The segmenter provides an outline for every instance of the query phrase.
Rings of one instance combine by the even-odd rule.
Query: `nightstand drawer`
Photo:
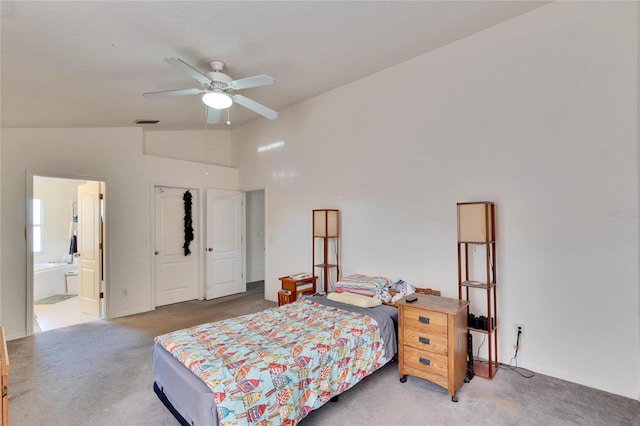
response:
[[[411,327],[420,330],[428,331],[434,333],[447,334],[447,314],[408,306],[404,307],[403,322],[403,327]]]
[[[448,369],[448,361],[447,357],[433,353],[424,351],[405,345],[403,357],[404,359],[404,366],[410,369],[414,369],[441,376],[447,377]]]
[[[412,328],[403,328],[403,344],[413,347],[417,349],[446,356],[447,354],[447,335],[436,333],[430,333]]]

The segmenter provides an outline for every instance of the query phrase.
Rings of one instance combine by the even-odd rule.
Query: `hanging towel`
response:
[[[77,236],[73,235],[70,240],[70,241],[69,255],[73,255],[78,252],[77,247]]]

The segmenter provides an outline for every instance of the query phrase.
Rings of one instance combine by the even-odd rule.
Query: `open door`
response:
[[[78,186],[78,251],[76,255],[78,259],[79,293],[79,305],[82,312],[98,317],[100,316],[100,288],[102,272],[102,250],[101,231],[102,227],[101,220],[101,182],[92,181]]]
[[[213,299],[246,291],[246,286],[243,279],[242,269],[243,265],[242,252],[242,192],[234,191],[208,189],[206,203],[206,257],[206,299]]]

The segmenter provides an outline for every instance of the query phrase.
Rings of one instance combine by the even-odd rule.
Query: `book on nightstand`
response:
[[[299,273],[291,275],[290,274],[289,278],[295,280],[299,280],[312,277],[311,276],[311,274],[307,273]]]
[[[301,283],[296,286],[298,292],[303,292],[306,290],[312,289],[314,287],[314,283]]]

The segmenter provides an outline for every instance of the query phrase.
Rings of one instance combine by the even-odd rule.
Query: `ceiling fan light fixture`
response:
[[[227,94],[218,89],[207,93],[202,96],[202,101],[208,106],[215,109],[223,109],[228,108],[232,105],[233,101],[231,97]]]
[[[144,97],[152,98],[204,94],[201,99],[207,107],[207,124],[217,124],[220,120],[220,110],[227,109],[235,103],[254,112],[272,121],[278,117],[278,113],[255,101],[240,94],[235,94],[234,91],[239,90],[276,84],[274,79],[267,75],[257,75],[234,80],[222,72],[225,63],[221,61],[214,61],[209,64],[213,70],[204,74],[179,58],[169,57],[165,61],[196,80],[200,83],[200,88],[193,88],[143,93]],[[229,126],[230,120],[228,115],[227,120]]]

